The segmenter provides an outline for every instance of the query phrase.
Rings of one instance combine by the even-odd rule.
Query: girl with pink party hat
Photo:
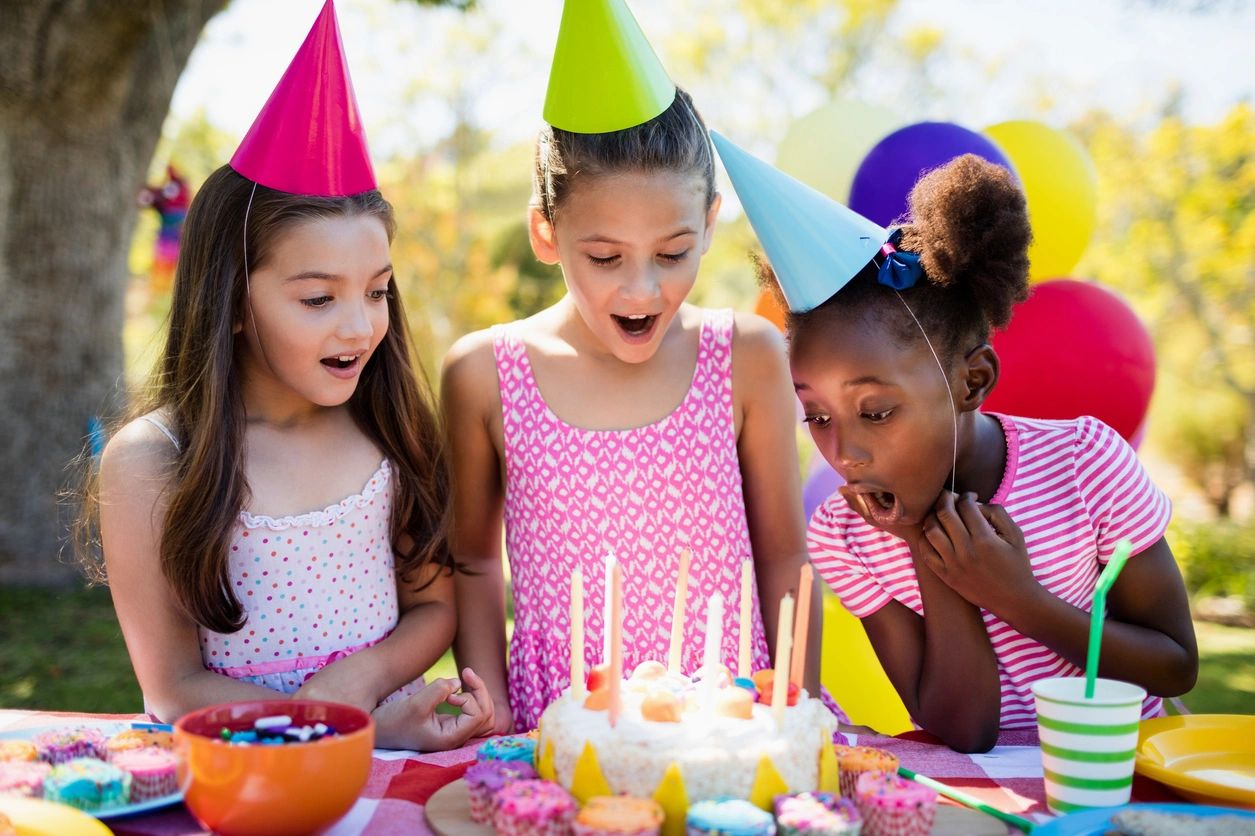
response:
[[[688,95],[669,80],[622,0],[566,3],[536,153],[529,232],[538,259],[561,266],[568,293],[561,301],[529,318],[463,337],[446,357],[442,390],[454,467],[453,555],[474,570],[457,578],[459,660],[480,670],[496,704],[497,731],[534,728],[542,711],[570,685],[572,574],[582,572],[586,621],[585,669],[606,660],[605,555],[612,551],[623,573],[623,669],[669,660],[674,605],[685,547],[691,553],[677,673],[692,674],[701,666],[707,603],[718,592],[726,602],[720,659],[731,670],[738,669],[742,565],[752,560],[751,670],[767,668],[782,595],[797,590],[806,555],[791,396],[783,346],[775,327],[757,317],[695,307],[686,301],[714,231],[719,204],[710,138]],[[515,626],[506,651],[502,524],[511,571]],[[811,610],[807,689],[818,693],[818,599]]]
[[[102,557],[121,627],[148,707],[167,722],[206,704],[247,699],[322,698],[356,705],[374,714],[378,746],[433,750],[456,746],[492,722],[493,705],[476,674],[467,669],[461,678],[422,685],[421,674],[448,648],[454,629],[451,558],[446,545],[448,471],[430,394],[412,353],[388,250],[395,226],[391,209],[376,187],[330,1],[232,161],[209,177],[189,209],[173,291],[169,333],[149,398],[110,441],[101,460],[97,508]],[[437,714],[438,703],[460,706],[461,715]]]

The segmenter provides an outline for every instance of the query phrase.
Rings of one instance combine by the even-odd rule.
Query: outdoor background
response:
[[[1192,711],[1255,711],[1255,261],[1255,49],[1255,6],[1236,0],[1064,0],[1034,4],[970,0],[634,0],[630,4],[674,79],[691,91],[708,124],[769,161],[795,120],[833,102],[867,102],[897,113],[901,123],[947,120],[975,130],[1010,119],[1035,119],[1071,133],[1087,150],[1098,172],[1098,228],[1073,277],[1095,280],[1121,294],[1143,319],[1156,344],[1158,378],[1140,456],[1176,506],[1170,538],[1194,599],[1203,663],[1199,686],[1184,701]],[[0,136],[27,139],[39,129],[76,149],[107,148],[140,121],[154,126],[129,147],[153,151],[111,173],[110,191],[89,181],[53,195],[66,206],[35,206],[23,190],[46,173],[23,174],[16,150],[0,149],[16,173],[0,174],[0,288],[7,292],[0,327],[25,335],[28,305],[47,341],[16,339],[26,364],[0,360],[0,419],[16,428],[0,461],[26,496],[54,492],[85,433],[81,416],[64,433],[74,444],[41,443],[39,408],[62,402],[43,393],[21,409],[27,379],[54,363],[57,346],[78,336],[62,317],[70,301],[18,295],[56,284],[57,266],[32,267],[47,249],[64,258],[80,234],[70,201],[105,202],[94,211],[117,217],[118,243],[94,245],[102,263],[80,258],[78,280],[117,303],[117,324],[92,337],[99,355],[117,341],[119,360],[98,370],[85,360],[56,372],[57,391],[90,389],[91,406],[109,398],[117,382],[141,383],[159,344],[169,294],[152,262],[159,217],[132,198],[174,164],[194,187],[230,156],[322,6],[315,0],[242,0],[202,3],[198,18],[164,28],[188,2],[151,3],[167,19],[127,21],[146,41],[126,72],[166,90],[146,106],[82,127],[38,114],[65,103],[31,71],[0,60],[0,78],[21,82],[0,90]],[[561,277],[531,258],[524,225],[533,147],[561,5],[557,0],[483,0],[472,4],[389,0],[339,0],[342,33],[383,192],[396,207],[400,228],[392,253],[423,361],[433,375],[452,340],[471,330],[529,314],[561,296]],[[140,699],[105,589],[86,590],[49,532],[63,532],[68,511],[50,502],[25,509],[0,492],[0,706],[116,712],[140,710]],[[725,210],[692,301],[752,310],[757,293],[748,257],[753,236],[721,172]],[[106,12],[90,24],[123,39],[132,29],[112,29]],[[34,489],[19,474],[40,468],[51,473]],[[803,469],[814,448],[800,435]],[[821,137],[839,150],[843,136]],[[43,166],[61,167],[49,151]]]

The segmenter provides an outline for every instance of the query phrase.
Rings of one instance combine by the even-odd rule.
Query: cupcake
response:
[[[537,777],[531,764],[515,761],[486,760],[476,762],[466,772],[464,776],[468,789],[471,819],[476,823],[488,826],[492,825],[495,808],[495,798],[499,791],[513,781],[533,779]]]
[[[173,751],[173,737],[170,732],[152,729],[129,729],[114,735],[105,742],[101,756],[106,760],[112,760],[116,754],[126,751],[153,747]]]
[[[637,798],[624,795],[620,796],[600,796],[591,798],[578,814],[572,826],[572,833],[577,836],[657,836],[665,817],[661,806],[652,799]]]
[[[834,744],[834,748],[839,767],[839,783],[841,796],[854,800],[857,780],[864,772],[875,772],[896,773],[899,763],[897,757],[885,751],[865,746],[850,746]]]
[[[863,836],[926,836],[932,828],[937,802],[937,792],[894,774],[879,772],[869,772],[860,776],[857,783],[855,800],[864,821]]]
[[[138,803],[170,795],[179,791],[175,772],[177,759],[173,751],[153,746],[143,748],[123,750],[114,754],[111,763],[131,775],[130,803]]]
[[[52,767],[48,764],[40,761],[10,761],[0,763],[0,797],[12,796],[42,798],[44,791],[44,782]]]
[[[476,761],[485,761],[492,760],[526,762],[530,763],[534,761],[536,746],[536,738],[523,735],[516,735],[491,739],[479,746],[476,752]]]
[[[557,784],[541,780],[519,780],[511,783],[497,793],[493,826],[496,831],[507,836],[564,836],[569,833],[577,808],[576,800],[565,790]]]
[[[34,761],[39,759],[38,750],[32,742],[24,740],[0,740],[0,763],[15,761]]]
[[[124,804],[129,800],[132,780],[131,775],[114,765],[95,758],[77,758],[53,767],[44,782],[44,797],[48,800],[67,804],[83,810],[97,810]]]
[[[848,799],[824,792],[807,792],[794,795],[780,795],[775,800],[774,805],[778,835],[783,836],[855,836],[860,832],[862,824],[860,815],[854,803]]]
[[[0,813],[0,836],[17,836],[17,831],[11,819],[3,813]]]
[[[36,734],[32,739],[43,760],[55,765],[79,758],[101,758],[104,742],[104,738],[101,732],[93,728],[81,727],[79,728],[55,729]]]
[[[770,814],[744,799],[718,799],[698,802],[689,807],[686,822],[688,836],[701,836],[706,833],[715,836],[769,836],[776,832],[774,821]]]

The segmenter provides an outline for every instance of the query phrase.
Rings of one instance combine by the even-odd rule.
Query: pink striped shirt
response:
[[[1169,500],[1149,479],[1132,449],[1107,424],[1088,416],[1068,421],[1050,421],[998,415],[1008,445],[1005,476],[989,503],[1002,505],[1023,532],[1034,577],[1051,593],[1087,612],[1099,572],[1120,539],[1130,539],[1134,556],[1162,538],[1172,513]],[[924,616],[919,587],[906,542],[866,523],[836,494],[817,509],[811,521],[808,540],[812,563],[850,612],[863,619],[894,599]],[[1001,728],[1027,728],[1036,725],[1031,683],[1046,677],[1083,675],[1083,671],[1040,643],[1019,633],[995,614],[981,610],[996,658],[1001,682]],[[1147,697],[1143,717],[1162,714],[1160,697]]]

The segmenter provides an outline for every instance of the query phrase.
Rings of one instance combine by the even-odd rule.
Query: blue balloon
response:
[[[970,153],[1014,171],[1011,162],[992,141],[983,135],[954,124],[945,122],[921,122],[897,130],[878,142],[866,156],[856,172],[850,191],[849,208],[877,224],[887,227],[906,214],[908,196],[915,183],[927,172],[942,165],[959,156]]]
[[[808,474],[803,489],[803,499],[805,516],[808,522],[817,508],[843,485],[844,481],[817,451],[812,457]]]

